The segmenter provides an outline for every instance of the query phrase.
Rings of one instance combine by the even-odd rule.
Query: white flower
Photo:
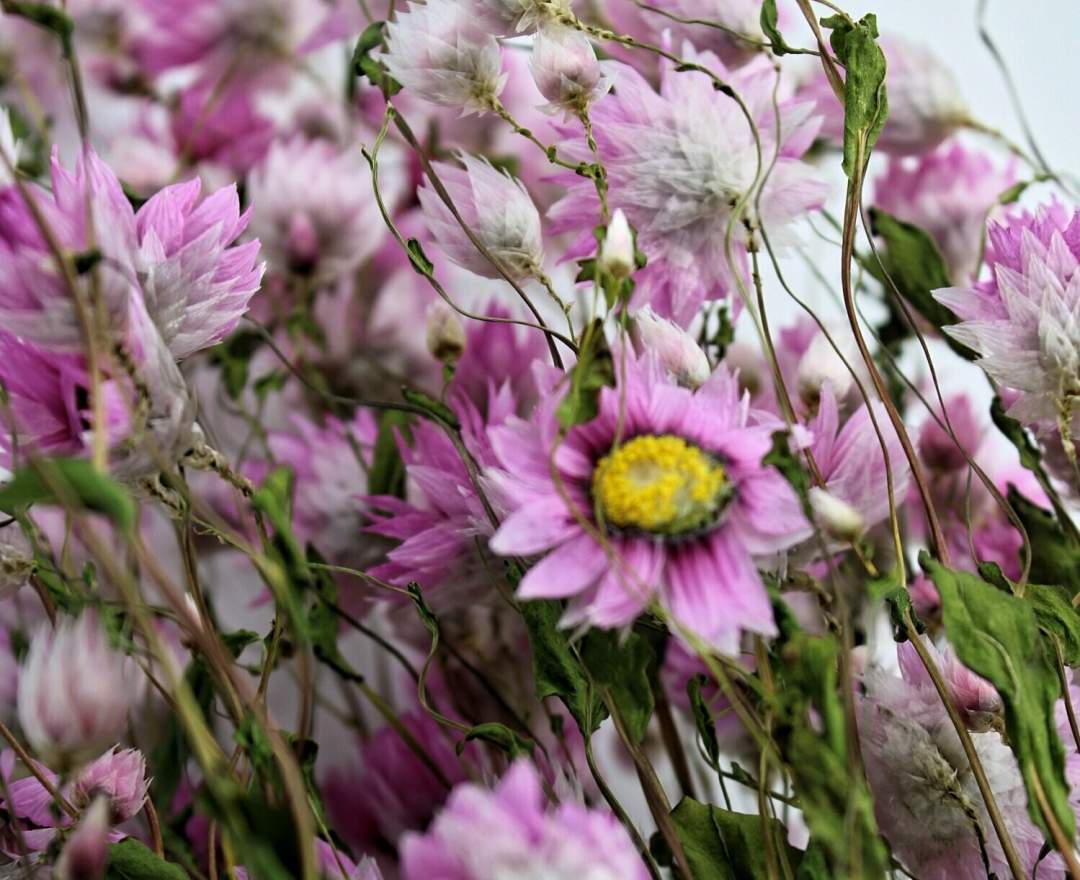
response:
[[[543,238],[539,212],[523,185],[504,171],[497,170],[487,161],[461,153],[459,157],[465,168],[442,163],[436,165],[437,172],[464,221],[513,277],[523,278],[535,275],[542,267],[544,260]],[[425,184],[418,194],[430,231],[439,246],[453,262],[481,276],[492,278],[501,277],[495,267],[486,259],[469,239],[458,222],[434,190]]]
[[[591,42],[582,34],[570,28],[558,26],[545,26],[538,31],[531,54],[530,67],[537,88],[550,103],[541,109],[551,112],[561,111],[568,117],[583,113],[589,105],[607,93],[611,87],[611,79],[605,75]]]
[[[628,277],[633,273],[636,267],[635,243],[633,233],[623,209],[616,209],[607,227],[605,238],[600,250],[599,258],[601,267],[615,277],[620,279]]]
[[[489,110],[505,84],[506,76],[501,73],[501,51],[495,36],[485,31],[466,5],[453,0],[432,0],[423,6],[411,1],[407,10],[388,25],[388,49],[380,56],[392,77],[420,97],[435,104],[462,109],[465,113]]]
[[[862,514],[849,503],[819,487],[812,487],[809,491],[809,500],[815,514],[829,536],[837,541],[849,542],[857,540],[865,530],[866,524]]]

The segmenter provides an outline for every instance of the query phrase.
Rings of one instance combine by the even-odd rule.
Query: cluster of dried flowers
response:
[[[0,876],[70,879],[707,880],[714,878],[1079,878],[1080,730],[1073,670],[1080,665],[1080,219],[1074,182],[972,117],[953,72],[935,54],[825,4],[768,0],[52,0],[5,3],[0,25],[0,688]]]

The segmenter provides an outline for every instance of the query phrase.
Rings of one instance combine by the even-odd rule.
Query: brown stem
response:
[[[74,819],[78,818],[78,812],[41,770],[12,732],[4,723],[0,720],[0,736],[7,741],[19,759],[45,789],[51,797],[70,818]]]
[[[662,684],[658,684],[654,692],[655,702],[655,713],[658,720],[661,736],[683,794],[689,797],[694,797],[694,788],[687,756],[675,722],[670,703]]]

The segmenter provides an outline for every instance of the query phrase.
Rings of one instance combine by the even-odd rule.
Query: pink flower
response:
[[[130,710],[139,699],[141,680],[136,678],[130,661],[109,645],[107,635],[93,612],[85,612],[78,620],[64,619],[53,629],[40,629],[34,636],[21,672],[18,697],[18,718],[31,747],[50,765],[64,769],[79,765],[97,756],[123,735]]]
[[[260,285],[263,267],[255,263],[261,246],[257,240],[236,244],[251,218],[251,210],[240,213],[236,186],[223,187],[196,204],[202,184],[198,179],[167,187],[150,198],[135,215],[138,250],[134,259],[147,308],[171,353],[178,361],[219,342],[234,329]]]
[[[941,671],[954,705],[960,712],[970,730],[981,732],[996,729],[1000,734],[1003,723],[1004,705],[1000,696],[993,685],[964,666],[948,646],[940,654],[927,642]],[[910,642],[903,642],[897,648],[900,667],[905,680],[925,688],[932,688],[933,684],[914,647]]]
[[[754,136],[736,102],[714,89],[712,80],[697,72],[676,72],[671,64],[662,65],[659,94],[635,69],[619,66],[617,91],[595,105],[591,112],[600,154],[609,176],[609,205],[622,209],[638,234],[638,245],[649,261],[636,275],[638,304],[650,303],[659,314],[686,326],[704,300],[724,297],[736,289],[735,275],[747,277],[746,231],[742,222],[735,223],[733,260],[728,260],[724,244],[734,205],[752,188],[758,164]],[[800,161],[820,126],[810,102],[781,99],[779,105],[781,135],[777,144],[773,104],[774,71],[764,60],[730,73],[711,54],[695,55],[686,48],[682,55],[718,71],[744,97],[761,131],[763,155],[779,154],[761,194],[759,215],[750,200],[745,217],[764,225],[776,241],[791,221],[822,204],[827,188],[809,165]],[[601,212],[592,182],[568,173],[557,176],[568,193],[550,209],[551,233],[574,232],[580,234],[566,258],[586,257],[595,251],[593,231]],[[581,135],[566,129],[565,152],[578,160],[593,161]]]
[[[1002,193],[1017,181],[1015,160],[1002,169],[986,154],[969,150],[956,141],[914,158],[891,157],[885,172],[875,180],[874,206],[904,221],[914,224],[930,234],[945,260],[951,278],[957,283],[967,283],[975,279],[979,269],[980,248],[988,215]]]
[[[888,119],[875,147],[881,151],[899,156],[915,155],[932,150],[970,121],[971,116],[952,71],[939,56],[927,47],[890,33],[879,41],[887,60],[886,84],[889,107]],[[818,72],[803,91],[804,96],[818,100],[818,111],[824,115],[823,134],[838,144],[843,140],[843,106],[833,92],[822,71]]]
[[[529,420],[512,418],[489,433],[500,468],[489,470],[488,480],[509,513],[490,542],[493,550],[502,555],[541,556],[519,585],[519,599],[569,598],[564,622],[613,628],[627,626],[655,600],[671,615],[676,626],[724,653],[737,654],[742,630],[771,635],[775,632],[771,606],[753,556],[781,552],[811,534],[794,493],[779,473],[760,464],[770,447],[774,423],[755,424],[734,377],[721,369],[695,393],[670,383],[655,357],[619,352],[615,360],[626,373],[618,387],[601,390],[598,417],[569,431],[561,443],[555,414],[565,387],[552,387]]]
[[[679,384],[692,389],[700,387],[709,377],[712,370],[704,351],[692,336],[676,324],[657,315],[649,305],[634,313],[634,332],[642,351],[653,351],[674,380]]]
[[[458,786],[426,835],[407,834],[401,848],[404,880],[487,880],[494,877],[542,876],[548,880],[577,880],[586,876],[593,880],[643,880],[648,876],[645,867],[625,830],[610,813],[587,809],[569,801],[552,810],[545,809],[544,798],[535,769],[526,760],[519,760],[510,768],[492,792],[471,783]]]
[[[374,201],[370,171],[357,146],[340,147],[330,141],[296,137],[274,144],[263,162],[252,173],[249,184],[253,204],[252,233],[259,238],[274,272],[310,275],[320,281],[332,281],[352,271],[374,253],[385,236],[385,226]],[[386,170],[380,175],[383,196],[392,206],[395,186],[387,190]]]
[[[193,165],[216,165],[237,176],[244,175],[266,155],[275,135],[273,122],[257,108],[254,90],[241,84],[216,88],[215,83],[199,81],[180,91],[169,121],[169,127],[174,152],[182,159]]]
[[[103,797],[108,805],[111,824],[118,825],[132,818],[142,810],[148,795],[149,781],[146,776],[146,759],[138,749],[121,749],[115,747],[80,772],[75,781],[72,794],[73,802],[80,807]]]
[[[597,58],[592,45],[584,35],[571,28],[550,25],[540,29],[536,35],[530,60],[530,69],[538,89],[549,102],[545,109],[553,113],[560,111],[569,117],[581,114],[610,90],[612,83]]]
[[[53,876],[60,880],[101,880],[105,875],[108,863],[108,847],[110,826],[107,801],[103,798],[97,798],[84,813],[81,821],[67,841],[57,861]]]
[[[486,159],[478,159],[462,153],[458,156],[465,168],[442,163],[436,165],[437,172],[463,219],[512,276],[520,279],[535,275],[542,270],[544,259],[543,238],[540,217],[536,207],[523,185],[504,171],[496,170]],[[484,277],[500,278],[498,271],[467,237],[461,226],[433,189],[425,184],[418,194],[430,232],[441,249],[458,265]]]
[[[410,0],[405,12],[400,12],[387,28],[388,47],[381,57],[392,77],[413,93],[431,103],[461,109],[464,113],[489,111],[503,89],[506,77],[501,72],[501,54],[498,42],[492,34],[485,30],[466,4],[451,0],[429,0],[424,6]]]
[[[901,665],[902,679],[873,668],[862,674],[856,707],[862,752],[880,829],[897,857],[912,874],[926,880],[952,880],[985,877],[980,846],[972,827],[973,816],[985,830],[992,828],[970,767],[956,733],[937,694],[908,657]],[[971,736],[1023,866],[1024,876],[1054,877],[1062,870],[1056,853],[1040,860],[1044,837],[1028,816],[1023,782],[1015,756],[996,731],[975,732]],[[998,876],[1009,873],[997,836],[988,832],[984,837],[991,868]],[[969,689],[966,684],[954,690],[954,698],[982,707],[984,693],[978,686]],[[961,677],[954,668],[949,677],[957,683]]]
[[[991,224],[988,236],[992,250],[987,257],[993,278],[967,288],[956,287],[935,291],[936,298],[955,312],[962,322],[945,328],[947,334],[980,354],[977,362],[993,380],[1019,393],[1007,413],[1025,424],[1043,423],[1066,434],[1080,432],[1080,278],[1080,212],[1069,212],[1056,200],[1035,213],[1010,214],[1003,222]]]
[[[944,475],[953,473],[967,468],[967,458],[974,457],[982,444],[984,428],[975,414],[970,397],[962,392],[947,398],[945,407],[948,415],[948,421],[929,418],[923,423],[918,436],[918,450],[921,458],[931,471]],[[947,430],[950,426],[956,440]]]
[[[373,846],[379,838],[395,845],[403,833],[423,830],[445,802],[449,790],[444,782],[453,785],[467,779],[461,760],[457,755],[443,728],[427,712],[417,711],[403,714],[402,721],[427,755],[431,757],[442,775],[441,780],[403,740],[398,732],[389,727],[380,728],[371,739],[360,747],[360,767],[338,768],[323,780],[323,791],[335,828],[353,845],[361,848]]]

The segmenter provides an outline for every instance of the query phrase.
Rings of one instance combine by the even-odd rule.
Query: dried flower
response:
[[[604,96],[611,89],[611,78],[606,76],[590,41],[577,30],[559,26],[545,26],[539,30],[534,42],[530,62],[530,69],[538,89],[549,102],[544,109],[553,113],[562,111],[568,118],[582,115],[592,103]]]
[[[653,352],[677,383],[688,388],[696,389],[706,382],[712,371],[705,353],[690,334],[673,322],[658,316],[649,305],[636,312],[633,317],[636,336],[642,350]]]

